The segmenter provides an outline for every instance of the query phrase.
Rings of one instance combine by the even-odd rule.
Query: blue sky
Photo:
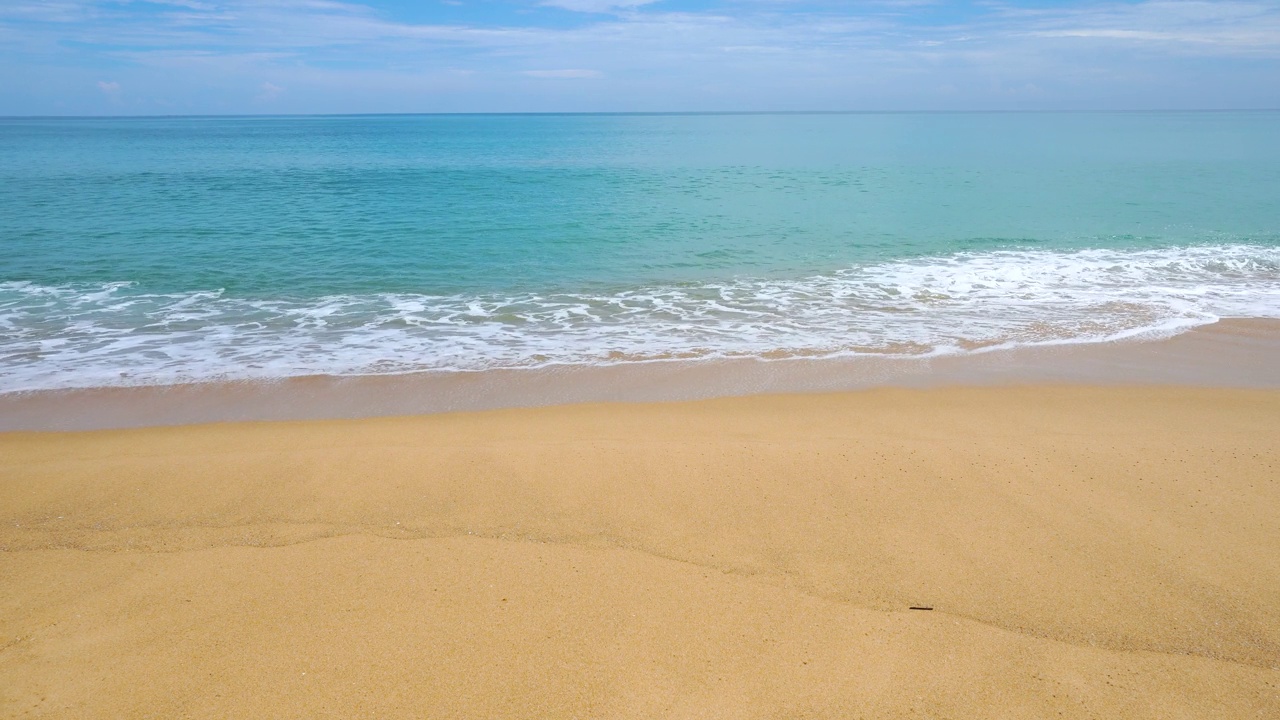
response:
[[[1110,2],[869,0],[155,0],[0,0],[0,115],[411,112],[1095,109],[1280,108],[1280,0]]]

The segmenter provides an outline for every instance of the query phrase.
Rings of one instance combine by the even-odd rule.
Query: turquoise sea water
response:
[[[1280,113],[448,116],[102,119],[0,119],[0,391],[121,384],[748,356],[953,353],[1020,344],[1097,341],[1146,333],[1167,333],[1226,316],[1280,317]]]

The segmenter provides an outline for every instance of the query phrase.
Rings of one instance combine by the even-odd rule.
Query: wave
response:
[[[1280,247],[1231,244],[1134,250],[1092,249],[1070,251],[1012,250],[962,253],[864,265],[797,279],[752,279],[619,289],[610,292],[453,296],[396,293],[265,299],[232,297],[220,290],[154,294],[131,282],[50,286],[21,282],[0,282],[0,391],[275,378],[316,374],[349,375],[749,357],[766,359],[855,355],[939,355],[1035,344],[1101,342],[1142,335],[1168,335],[1224,317],[1280,317]]]

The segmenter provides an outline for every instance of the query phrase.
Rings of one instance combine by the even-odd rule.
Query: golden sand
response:
[[[738,398],[676,404],[594,405],[366,420],[231,424],[59,434],[7,433],[0,440],[0,717],[370,717],[505,718],[1280,717],[1280,391],[1173,388],[1004,387]]]

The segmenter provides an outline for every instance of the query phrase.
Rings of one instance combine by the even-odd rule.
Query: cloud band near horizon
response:
[[[1179,108],[1272,108],[1280,106],[1280,2],[1274,0],[948,3],[925,0],[464,0],[364,3],[320,0],[13,0],[0,8],[1,115],[106,114],[561,111],[1118,109]]]

